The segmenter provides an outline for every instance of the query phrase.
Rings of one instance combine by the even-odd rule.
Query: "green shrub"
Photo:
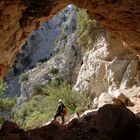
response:
[[[36,111],[32,113],[31,116],[26,118],[25,128],[27,129],[31,129],[41,126],[47,122],[48,118],[49,117],[45,114],[41,113],[37,111]]]
[[[63,83],[59,86],[55,86],[51,85],[47,88],[42,89],[45,90],[49,95],[50,96],[42,95],[33,96],[33,98],[29,101],[23,104],[19,110],[15,113],[14,118],[14,119],[18,125],[26,129],[39,126],[52,119],[57,108],[58,104],[58,100],[61,98],[66,106],[68,111],[68,115],[67,118],[69,118],[72,114],[86,110],[90,101],[90,99],[84,95],[79,93],[73,92],[71,89],[70,85],[66,84],[67,83]],[[42,118],[42,122],[41,120],[40,118]],[[27,123],[28,121],[28,125]],[[38,118],[40,119],[37,119]]]
[[[86,12],[86,10],[79,10],[77,18],[77,28],[76,32],[78,40],[77,41],[78,45],[82,47],[84,50],[91,49],[89,48],[93,47],[93,45],[102,31],[104,29],[101,29],[101,28],[97,22],[98,21],[90,19]]]
[[[10,111],[13,107],[15,105],[16,101],[14,98],[6,97],[8,98],[1,98],[0,101],[0,111],[5,111],[10,112]]]
[[[21,127],[25,129],[27,129],[28,126],[28,128],[31,126],[27,125],[27,121],[33,120],[32,117],[34,116],[33,113],[37,111],[38,112],[40,112],[40,114],[44,114],[47,115],[46,120],[47,118],[46,123],[49,120],[48,117],[50,118],[50,115],[48,113],[48,106],[51,106],[51,104],[48,104],[47,97],[48,96],[42,95],[36,95],[38,96],[33,96],[33,98],[29,101],[24,103],[19,110],[15,113],[13,117],[14,117],[13,120]],[[39,120],[34,120],[36,121],[37,121]],[[38,117],[37,115],[36,118]],[[34,124],[36,123],[35,121]]]
[[[1,98],[0,101],[0,112],[1,114],[0,119],[0,123],[2,123],[7,117],[8,119],[11,118],[11,111],[16,102],[15,99],[11,98]]]
[[[32,85],[32,89],[33,95],[48,95],[47,90],[46,92],[46,87],[44,85],[37,83],[33,83]]]
[[[5,98],[2,96],[4,93],[6,89],[7,85],[2,79],[0,82],[0,96],[1,94],[0,101],[0,112],[1,116],[0,117],[0,123],[1,123],[6,119],[4,118],[9,118],[11,110],[15,104],[16,102],[17,101],[13,98],[8,97],[6,98]]]
[[[36,83],[35,83],[33,84],[32,85],[32,89],[34,94],[42,94],[43,92],[42,86],[40,84]]]
[[[28,81],[29,77],[29,74],[27,73],[22,73],[20,76],[20,82],[27,81]]]
[[[86,95],[82,94],[81,94],[77,92],[72,91],[70,85],[65,83],[63,83],[58,87],[50,85],[47,90],[47,91],[51,96],[52,100],[51,98],[52,101],[50,102],[56,102],[53,104],[57,104],[58,100],[61,98],[66,105],[71,115],[71,113],[76,113],[77,108],[81,108],[81,111],[83,107],[89,104],[90,100]]]
[[[5,121],[5,117],[4,119],[1,115],[0,118],[0,124],[1,124]]]
[[[2,80],[0,80],[0,95],[3,95],[6,90],[7,86],[7,84]]]
[[[56,74],[60,72],[59,71],[58,68],[56,68],[52,67],[50,71],[52,74]]]
[[[52,85],[55,86],[59,86],[63,81],[64,80],[60,77],[54,77],[51,82]]]
[[[57,55],[63,55],[61,54],[65,52],[65,47],[61,47],[61,49],[60,47],[57,53]]]

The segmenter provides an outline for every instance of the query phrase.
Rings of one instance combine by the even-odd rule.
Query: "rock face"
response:
[[[125,139],[133,139],[134,136],[130,136],[136,131],[137,127],[137,125],[135,117],[135,115],[126,108],[122,106],[110,105],[106,105],[102,107],[101,107],[98,112],[97,115],[96,125],[99,132],[100,134],[101,132],[101,138],[104,139],[114,140]]]
[[[98,97],[102,92],[107,92],[118,89],[122,88],[122,89],[134,87],[132,86],[136,85],[134,86],[139,86],[139,57],[137,56],[131,51],[123,47],[123,45],[118,38],[107,32],[108,33],[100,33],[100,35],[96,40],[92,47],[93,48],[88,50],[84,56],[83,60],[83,64],[80,69],[76,84],[74,87],[75,90],[84,92],[85,93],[94,97]]]
[[[43,16],[43,12],[46,16],[47,17],[45,20],[48,18],[47,15],[49,16],[51,11],[53,12],[53,16],[56,12],[59,8],[60,9],[66,6],[66,4],[59,5],[57,2],[58,9],[57,10],[56,9],[52,11],[53,8],[50,7],[54,5],[56,5],[56,1],[51,5],[53,3],[50,1],[45,1],[40,3],[38,0],[38,2],[34,1],[27,1],[29,2],[22,0],[15,0],[13,1],[1,1],[0,4],[0,9],[1,13],[0,17],[1,21],[0,26],[1,27],[0,30],[1,35],[0,39],[1,43],[1,52],[4,52],[0,54],[1,62],[1,75],[5,74],[4,73],[4,69],[5,71],[12,63],[16,54],[23,45],[25,42],[27,38],[26,38],[33,29],[37,28],[37,25],[39,28],[39,19],[42,21],[44,21]],[[33,12],[35,7],[38,7],[35,15],[39,14],[36,22],[32,23],[29,24],[31,25],[28,29],[27,24],[25,26],[24,20],[28,19],[33,20],[33,15],[30,15]],[[41,13],[42,11],[42,15],[40,18],[39,10],[39,8]],[[42,9],[46,9],[45,13],[42,10]],[[29,15],[31,16],[29,18],[25,15]],[[44,8],[47,6],[49,8]],[[50,5],[49,7],[46,5]],[[27,14],[24,15],[24,12],[25,13]],[[30,4],[32,3],[33,5]],[[30,7],[29,9],[27,8]],[[30,31],[28,30],[31,29]],[[42,16],[42,20],[41,18]],[[5,41],[4,39],[5,37]]]
[[[56,42],[58,39],[60,33],[63,28],[64,25],[68,19],[71,12],[72,12],[72,8],[66,7],[66,8],[55,16],[50,20],[47,22],[42,23],[40,27],[36,30],[32,32],[22,48],[19,52],[16,57],[16,61],[17,61],[15,65],[17,65],[17,69],[19,66],[19,71],[21,71],[21,72],[25,69],[29,69],[35,67],[36,63],[39,62],[44,62],[48,60],[52,56],[54,48],[55,48],[57,44]],[[23,66],[23,70],[22,68]],[[71,26],[72,28],[72,25]]]
[[[43,86],[47,87],[50,82],[57,84],[62,80],[66,81],[74,85],[74,90],[82,92],[86,94],[92,98],[99,97],[97,105],[94,101],[94,107],[100,107],[105,104],[113,102],[113,97],[109,93],[115,90],[120,89],[126,89],[134,87],[138,87],[140,82],[139,68],[139,58],[134,52],[123,47],[123,43],[112,33],[105,30],[96,22],[92,22],[88,19],[92,24],[87,24],[88,29],[84,27],[84,24],[80,26],[79,16],[80,10],[76,11],[71,9],[65,17],[62,13],[60,14],[64,22],[58,20],[56,24],[49,24],[51,29],[44,33],[40,32],[40,28],[37,33],[33,33],[30,38],[25,45],[27,45],[30,51],[26,52],[26,49],[21,49],[34,61],[31,61],[31,65],[34,65],[36,61],[38,61],[47,56],[43,54],[48,50],[44,46],[46,43],[54,49],[53,57],[48,61],[44,63],[38,63],[36,68],[32,69],[27,72],[28,76],[28,80],[21,83],[21,95],[17,102],[17,106],[19,106],[24,102],[28,100],[33,96],[34,92],[32,89],[32,85],[35,83],[39,83],[42,87]],[[57,30],[53,27],[57,25],[59,27],[58,29],[59,31],[57,39],[56,47],[49,44],[44,37],[44,35],[50,36],[51,30],[53,34]],[[79,27],[88,30],[86,32],[82,32],[79,37],[78,35]],[[81,40],[81,44],[78,42],[83,34],[86,34],[85,39]],[[36,41],[32,40],[33,35],[40,36]],[[58,71],[55,74],[51,73],[52,68]],[[50,23],[55,22],[60,16],[54,18]],[[86,47],[82,44],[86,42]],[[83,14],[82,20],[85,20]],[[32,50],[33,47],[30,48],[30,46],[36,47]],[[39,46],[42,50],[38,50]],[[81,51],[85,49],[84,53]],[[10,89],[10,93],[13,94],[11,91]],[[90,36],[87,35],[88,32]],[[36,44],[39,42],[39,45]],[[61,26],[58,25],[61,24]],[[42,51],[44,49],[46,50]]]
[[[19,75],[24,72],[34,68],[35,66],[36,68],[37,63],[40,64],[47,61],[61,48],[64,50],[64,48],[67,43],[67,39],[63,37],[71,35],[75,30],[76,28],[76,11],[73,10],[73,7],[69,8],[70,7],[66,7],[65,9],[52,19],[49,21],[42,24],[38,30],[33,31],[28,39],[22,48],[16,56],[16,59],[13,66],[9,71],[5,78],[4,78],[8,86],[6,93],[9,96],[15,96],[20,95],[20,87],[22,88],[20,85],[20,79]],[[77,52],[73,51],[69,52],[70,48],[67,52],[72,55]],[[63,27],[66,26],[67,23],[67,30],[63,31]],[[64,31],[65,35],[61,35]],[[61,36],[61,38],[58,37]],[[78,50],[78,48],[75,49]]]
[[[57,140],[85,140],[89,140],[93,139],[98,140],[104,139],[105,140],[120,140],[124,139],[131,140],[138,140],[140,135],[140,133],[138,133],[140,129],[138,125],[138,121],[133,113],[123,106],[113,105],[106,105],[99,109],[99,110],[96,115],[92,115],[91,112],[89,117],[88,113],[84,118],[77,120],[79,119],[74,119],[67,124],[63,126],[58,123],[59,122],[53,121],[49,124],[46,126],[27,131],[18,131],[15,133],[14,131],[10,130],[10,131],[6,129],[4,130],[0,129],[0,139],[3,140],[8,140],[12,139],[17,140],[30,140],[52,140],[50,139]],[[2,128],[9,126],[9,125],[10,124],[7,123],[3,124]],[[6,133],[2,133],[3,130]],[[13,126],[13,130],[16,128],[14,127]],[[15,124],[12,125],[15,126]]]
[[[49,60],[45,62],[41,62],[37,63],[36,67],[32,69],[27,70],[28,80],[22,82],[20,88],[20,93],[21,93],[20,97],[17,102],[17,106],[21,105],[24,102],[28,100],[33,96],[34,92],[32,89],[33,85],[34,84],[38,84],[42,86],[47,87],[49,83],[53,82],[51,83],[58,85],[61,80],[68,82],[72,85],[74,85],[76,81],[80,67],[81,67],[82,59],[83,55],[80,47],[78,47],[76,43],[77,41],[76,35],[75,30],[76,32],[77,14],[78,12],[71,7],[71,9],[65,9],[68,13],[63,12],[59,14],[63,14],[65,13],[65,22],[60,22],[60,23],[62,27],[60,27],[60,32],[57,37],[57,41],[56,45],[52,51],[52,56]],[[37,54],[39,50],[34,55],[34,51],[30,57],[34,60],[33,63],[38,59],[33,57],[31,57],[36,55]],[[44,56],[42,51],[42,53],[42,57],[46,57],[46,55]],[[58,71],[55,73],[52,71],[54,70]],[[12,94],[11,90],[10,90],[9,94]],[[59,19],[59,16],[55,18]]]
[[[11,1],[7,0],[1,0],[0,5],[0,28],[0,35],[1,33],[0,40],[1,44],[0,51],[1,52],[0,57],[1,60],[0,65],[0,75],[3,76],[11,65],[18,50],[20,50],[28,36],[30,32],[39,26],[40,22],[44,21],[50,18],[60,10],[70,3],[72,3],[79,7],[85,8],[90,16],[95,18],[97,20],[112,34],[118,37],[125,47],[129,48],[137,54],[139,54],[139,48],[140,40],[139,42],[140,32],[139,28],[140,24],[139,22],[140,16],[140,2],[137,0],[128,0],[130,1],[122,0],[105,0],[101,1],[89,0],[85,1],[73,0],[52,0],[54,1],[48,0],[40,1],[32,0],[28,1],[24,0],[15,0]]]

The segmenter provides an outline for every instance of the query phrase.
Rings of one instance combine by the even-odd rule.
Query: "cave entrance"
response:
[[[19,102],[24,102],[37,95],[38,97],[38,93],[42,92],[42,88],[50,82],[51,82],[55,85],[59,85],[63,81],[65,80],[72,85],[76,85],[73,87],[77,90],[81,89],[80,90],[93,98],[100,95],[100,93],[107,92],[109,88],[118,88],[123,80],[125,80],[128,75],[129,69],[127,72],[127,68],[135,66],[131,61],[125,61],[130,55],[137,60],[137,56],[130,51],[124,48],[122,43],[116,37],[116,35],[111,34],[101,27],[96,20],[91,20],[84,10],[78,10],[74,5],[69,5],[66,9],[50,20],[48,22],[42,23],[38,30],[32,32],[29,38],[24,45],[18,54],[13,67],[10,71],[6,79],[12,85],[9,88],[10,95],[17,95],[22,91],[22,96],[20,97]],[[20,78],[22,85],[20,88],[20,84],[16,85],[19,80],[19,75],[21,75]],[[104,20],[103,17],[97,14],[96,16],[101,20]],[[39,112],[35,112],[32,117],[35,115],[43,115]],[[124,77],[120,70],[122,67],[125,74]],[[129,84],[134,85],[129,82],[131,81],[125,81],[126,85]],[[43,96],[34,100],[43,100]],[[111,79],[113,75],[117,79]],[[75,103],[72,103],[73,107],[75,107]],[[114,72],[119,73],[118,75],[113,73]],[[84,73],[84,76],[81,76],[82,72]],[[22,115],[23,119],[25,117],[23,113]],[[36,91],[37,93],[29,94]],[[122,62],[125,62],[124,67]],[[115,71],[115,68],[118,69],[118,71]],[[10,89],[14,89],[13,91]]]
[[[24,109],[28,116],[26,105],[28,106],[29,112],[36,116],[41,115],[47,116],[43,114],[44,112],[40,115],[39,111],[43,109],[43,107],[45,111],[47,107],[43,106],[39,109],[39,100],[43,100],[42,101],[41,105],[49,101],[43,101],[47,98],[46,87],[51,83],[54,87],[58,86],[59,87],[62,83],[62,87],[58,90],[65,93],[67,98],[67,92],[71,94],[71,88],[76,82],[78,75],[80,69],[83,64],[83,56],[85,55],[86,51],[91,49],[93,44],[100,35],[104,31],[97,22],[96,20],[91,20],[87,14],[86,10],[80,9],[73,5],[68,5],[64,10],[50,20],[41,24],[39,28],[31,33],[29,37],[17,55],[13,66],[10,70],[8,74],[5,79],[8,85],[6,96],[14,96],[18,98],[16,105],[14,109],[15,114],[14,119],[21,126],[26,123],[22,119],[26,120],[24,114]],[[81,105],[83,111],[89,108],[89,98],[87,98],[87,94],[83,95],[79,94],[71,95],[67,100],[72,104],[70,105],[71,111],[69,112],[76,111],[73,109],[77,108],[78,111]],[[34,107],[38,112],[32,112],[33,106],[29,105],[33,101],[36,105]],[[83,109],[82,103],[85,105]],[[64,82],[68,83],[67,86]],[[55,111],[51,111],[52,114]],[[27,104],[24,106],[23,104]]]

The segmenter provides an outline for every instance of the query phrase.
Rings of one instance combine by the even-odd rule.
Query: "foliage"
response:
[[[0,124],[1,124],[5,121],[4,117],[0,116]]]
[[[2,80],[0,80],[0,95],[3,95],[5,91],[7,86],[5,82]]]
[[[2,123],[5,119],[5,118],[9,117],[11,109],[12,109],[15,104],[15,102],[16,102],[14,98],[10,98],[10,97],[5,98],[2,96],[4,93],[6,89],[7,85],[2,79],[0,82],[0,96],[1,94],[0,103],[0,112],[1,114],[0,119],[0,123]]]
[[[39,126],[43,126],[41,125],[45,124],[46,121],[47,123],[48,118],[46,117],[49,117],[45,114],[41,113],[37,111],[36,111],[32,113],[30,117],[27,117],[25,125],[26,127],[26,129],[30,129],[35,128]]]
[[[20,82],[27,81],[28,81],[29,77],[29,74],[27,73],[22,73],[20,76]]]
[[[67,83],[63,83],[58,87],[50,85],[47,90],[47,92],[51,94],[51,98],[52,102],[51,100],[52,104],[54,101],[54,104],[57,104],[58,100],[61,98],[66,105],[69,110],[71,113],[75,113],[77,108],[81,108],[82,110],[83,106],[87,105],[90,101],[88,97],[86,97],[86,95],[74,92],[73,90],[72,92],[70,85],[66,84]]]
[[[57,76],[58,77],[54,77],[51,82],[52,86],[59,86],[63,81],[63,79],[62,78]]]
[[[90,19],[86,12],[86,10],[79,10],[78,15],[77,28],[76,33],[78,38],[77,42],[79,46],[80,46],[86,50],[89,48],[93,47],[93,45],[100,33],[102,29],[101,28],[98,24],[97,21]]]
[[[52,118],[54,116],[51,114],[51,117],[50,116],[50,114],[47,112],[51,112],[49,110],[50,105],[51,106],[53,105],[49,104],[49,99],[47,97],[49,96],[41,95],[36,95],[38,96],[33,96],[33,98],[29,101],[23,104],[16,114],[15,114],[13,119],[15,120],[18,125],[26,129],[30,127],[26,122],[28,121],[32,122],[30,121],[35,119],[32,119],[36,117],[34,116],[36,114],[37,115],[36,112],[33,116],[34,111],[35,113],[36,111],[41,113],[42,114],[48,115],[46,116],[46,120],[47,118],[46,122],[50,119],[47,119],[49,118],[47,117]],[[34,124],[38,124],[39,127],[40,125],[38,121],[38,123],[34,122]],[[54,114],[54,109],[53,112]],[[39,120],[34,120],[37,121]],[[37,117],[39,116],[35,116]]]
[[[57,55],[63,55],[61,54],[65,52],[65,47],[60,47],[58,50]]]
[[[32,85],[32,89],[34,94],[42,94],[43,92],[42,86],[40,84],[36,83],[35,83],[33,84]]]
[[[0,123],[3,123],[5,119],[12,117],[11,116],[11,110],[15,104],[16,103],[15,99],[11,98],[7,98],[9,97],[5,98],[0,98],[0,112],[1,114],[0,119]]]
[[[57,68],[52,67],[50,71],[52,74],[55,74],[59,73],[59,69]]]
[[[43,90],[50,94],[48,96],[44,95],[41,95],[33,96],[33,98],[29,101],[23,104],[20,109],[16,112],[14,116],[14,120],[22,127],[26,129],[39,126],[43,124],[53,118],[53,117],[58,105],[58,99],[59,101],[60,97],[66,106],[68,111],[68,117],[74,113],[82,110],[86,107],[87,110],[87,106],[90,101],[85,95],[78,93],[73,92],[71,89],[70,85],[66,84],[67,83],[63,83],[59,86],[55,86],[51,85],[47,88]],[[37,119],[38,118],[40,119]]]
[[[10,111],[15,104],[15,102],[16,102],[14,98],[10,98],[9,97],[5,98],[1,98],[0,101],[0,111]]]

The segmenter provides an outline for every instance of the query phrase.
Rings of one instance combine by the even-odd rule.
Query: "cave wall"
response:
[[[123,43],[123,46],[128,48],[135,52],[138,56],[140,52],[140,27],[140,1],[138,0],[85,0],[29,0],[1,0],[0,3],[0,43],[1,41],[0,48],[0,77],[3,77],[13,62],[16,54],[20,49],[23,45],[30,33],[32,31],[40,26],[40,23],[49,19],[69,4],[74,4],[81,8],[87,9],[87,13],[89,14],[91,18],[95,18],[100,24],[108,30],[108,32],[115,34]]]

